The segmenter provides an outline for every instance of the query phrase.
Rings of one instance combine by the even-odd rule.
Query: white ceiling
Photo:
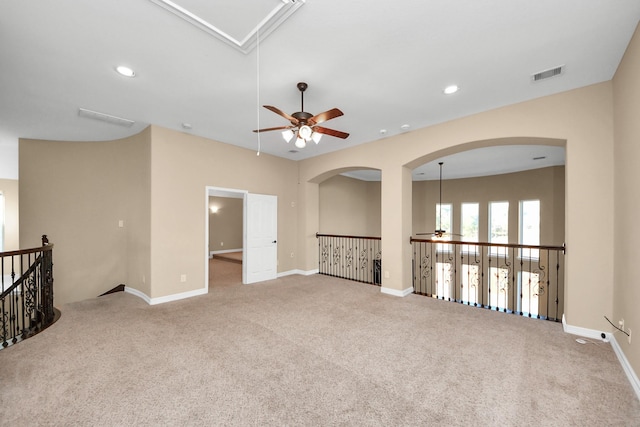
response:
[[[506,145],[474,149],[442,157],[429,162],[414,169],[412,173],[413,181],[439,180],[440,169],[439,162],[442,162],[443,179],[456,179],[509,173],[547,167],[565,165],[565,147],[536,145]],[[381,181],[381,174],[380,170],[359,170],[343,173],[342,175],[368,181]]]
[[[0,154],[11,153],[18,137],[59,140],[108,140],[132,135],[151,123],[255,150],[259,139],[252,129],[287,125],[285,119],[257,105],[273,105],[290,114],[300,109],[300,96],[295,84],[303,80],[310,85],[305,94],[305,111],[315,114],[338,106],[345,114],[323,125],[352,134],[346,141],[328,136],[294,154],[278,132],[260,134],[261,152],[296,160],[380,139],[385,128],[387,137],[407,131],[400,128],[408,123],[409,131],[482,111],[611,79],[640,18],[640,0],[540,0],[527,2],[508,0],[407,0],[400,2],[373,0],[297,0],[298,7],[276,23],[266,21],[258,48],[249,46],[245,53],[158,5],[156,0],[42,0],[16,1],[1,0],[0,5],[0,149]],[[174,0],[178,4],[207,23],[239,40],[248,37],[276,8],[291,7],[286,0]],[[135,121],[129,128],[78,116],[79,107]],[[531,74],[563,64],[564,74],[534,83]],[[120,63],[132,67],[138,75],[125,79],[113,70]],[[453,82],[460,86],[460,92],[446,97],[441,90]],[[182,128],[183,122],[191,125],[190,131]]]

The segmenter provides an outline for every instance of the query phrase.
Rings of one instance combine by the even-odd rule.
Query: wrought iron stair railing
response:
[[[47,237],[43,234],[41,247],[37,248],[5,252],[0,252],[0,350],[40,332],[55,322],[59,317],[59,311],[54,308],[53,301],[53,244],[49,244]]]
[[[494,244],[483,242],[474,242],[411,238],[413,253],[413,287],[416,294],[509,313],[561,322],[564,303],[564,264],[565,246],[536,246],[513,244]]]
[[[318,239],[319,255],[319,274],[332,276],[380,286],[382,282],[381,277],[382,268],[381,249],[381,237],[374,237],[325,234],[315,233]]]

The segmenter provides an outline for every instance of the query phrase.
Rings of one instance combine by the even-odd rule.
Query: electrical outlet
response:
[[[180,282],[183,283],[185,283],[187,280],[187,275],[185,274],[181,274],[180,278]]]
[[[625,323],[624,319],[620,319],[618,323],[620,329],[624,331],[624,327]]]
[[[631,344],[631,333],[632,333],[631,329],[628,329],[628,343]]]

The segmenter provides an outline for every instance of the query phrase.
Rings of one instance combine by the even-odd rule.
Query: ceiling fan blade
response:
[[[316,124],[319,124],[329,120],[343,115],[343,112],[337,108],[332,109],[316,115],[308,119],[308,123],[312,126]]]
[[[290,121],[293,125],[297,125],[298,124],[298,120],[292,116],[286,113],[275,107],[267,105],[264,105],[263,107],[285,118]]]
[[[257,133],[264,132],[278,130],[292,129],[295,126],[280,126],[278,127],[266,128],[254,130],[252,131]]]
[[[312,129],[316,132],[344,139],[345,139],[350,135],[347,133],[331,129],[318,126],[314,126]]]

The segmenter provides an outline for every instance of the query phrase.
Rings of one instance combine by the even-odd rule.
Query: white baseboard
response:
[[[640,401],[640,381],[637,376],[623,352],[614,335],[612,334],[606,334],[609,339],[612,347],[618,359],[638,398]]]
[[[155,298],[151,298],[142,292],[134,288],[129,287],[125,285],[125,292],[132,294],[141,298],[150,305],[155,305],[188,298],[196,296],[203,295],[208,293],[208,288],[203,288],[176,294],[169,295]]]
[[[309,276],[314,274],[318,274],[319,270],[318,269],[310,270],[306,270],[308,271],[297,269],[293,269],[295,270],[291,270],[283,272],[277,273],[277,277],[283,277],[291,275],[300,275]]]
[[[413,287],[408,288],[403,290],[398,290],[389,288],[381,287],[381,293],[399,297],[404,297],[410,294],[414,291]]]
[[[618,343],[614,335],[610,333],[605,333],[605,339],[603,340],[601,334],[604,332],[595,330],[568,325],[563,314],[562,321],[564,332],[571,334],[603,341],[609,341],[625,373],[635,392],[638,399],[640,400],[640,381],[627,359],[622,349]]]
[[[568,325],[566,322],[564,313],[562,319],[563,328],[564,332],[574,335],[582,336],[583,337],[595,339],[602,340],[602,335],[603,331],[599,331],[580,327]]]
[[[129,287],[125,285],[124,292],[134,295],[142,299],[148,304],[150,304],[151,299],[144,293],[134,288]]]
[[[210,258],[214,255],[228,253],[237,252],[241,252],[244,250],[241,248],[237,249],[232,249],[224,250],[210,251],[209,254],[209,258]]]

